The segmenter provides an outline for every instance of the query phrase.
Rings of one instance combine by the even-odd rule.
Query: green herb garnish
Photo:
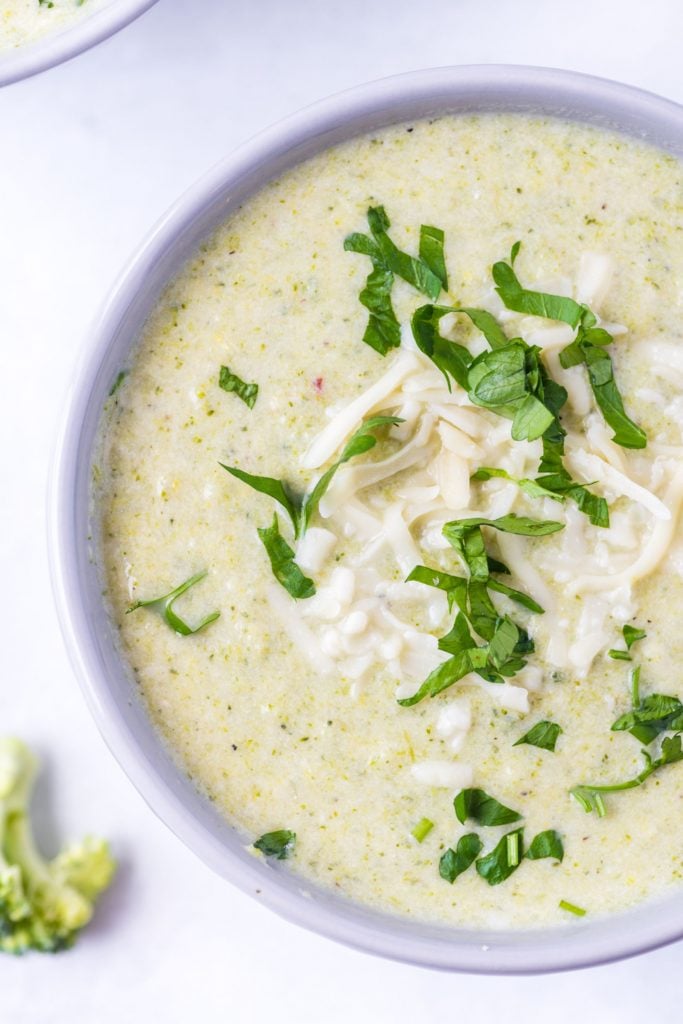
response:
[[[430,819],[423,817],[414,827],[411,831],[411,834],[417,842],[421,844],[434,827],[434,823]]]
[[[604,348],[614,340],[606,330],[594,326],[597,322],[595,315],[589,310],[585,308],[576,339],[560,353],[560,364],[566,368],[581,364],[586,366],[594,396],[605,420],[614,432],[613,442],[628,449],[642,449],[647,445],[647,439],[643,430],[629,418],[625,410],[622,398],[614,379],[612,359]]]
[[[626,623],[622,629],[623,636],[626,644],[626,650],[612,649],[608,650],[608,656],[616,660],[622,660],[631,661],[630,651],[633,644],[645,638],[647,635],[645,631],[634,627]]]
[[[475,860],[484,846],[476,833],[467,833],[460,838],[455,849],[449,848],[439,860],[439,873],[442,878],[452,884],[458,876],[468,869]]]
[[[260,851],[266,856],[281,860],[287,859],[292,856],[296,845],[296,833],[289,830],[277,830],[263,835],[253,843],[254,848]]]
[[[466,347],[443,337],[439,332],[438,326],[441,319],[448,314],[455,311],[454,307],[426,305],[417,309],[413,315],[411,325],[413,336],[419,349],[431,359],[444,375],[450,391],[452,377],[462,388],[467,389],[468,370],[473,358]]]
[[[503,532],[519,535],[534,537],[543,536],[557,532],[564,528],[564,524],[556,521],[542,521],[512,513],[506,515],[493,520],[482,517],[475,517],[459,520],[455,520],[445,524],[443,531],[444,535],[457,550],[463,535],[481,526],[487,526]],[[462,558],[467,559],[464,553]]]
[[[302,498],[291,493],[288,487],[283,481],[265,476],[251,474],[237,468],[219,463],[226,471],[252,488],[273,498],[287,513],[291,521],[296,539],[303,535],[338,469],[352,458],[364,453],[375,447],[377,439],[372,432],[384,426],[396,425],[404,421],[394,416],[377,416],[366,420],[347,443],[340,457],[318,480],[311,491]]]
[[[524,855],[523,850],[523,829],[520,828],[505,835],[491,852],[476,861],[476,869],[479,875],[487,881],[489,885],[497,885],[506,880],[518,867]]]
[[[554,752],[557,740],[563,730],[558,724],[547,720],[542,720],[534,725],[531,729],[515,742],[512,746],[526,744]]]
[[[531,598],[490,578],[490,571],[507,571],[506,567],[491,561],[486,550],[481,526],[489,526],[502,531],[529,536],[542,536],[563,529],[563,524],[552,521],[541,521],[511,514],[495,520],[476,518],[455,521],[445,524],[442,532],[462,559],[470,574],[467,579],[418,565],[406,579],[443,589],[447,594],[450,608],[455,604],[459,609],[451,630],[439,640],[439,648],[453,656],[433,670],[414,695],[397,701],[401,706],[410,707],[427,697],[433,697],[473,671],[489,682],[502,682],[503,677],[513,675],[526,665],[523,655],[533,650],[533,643],[526,632],[508,616],[501,616],[491,601],[488,589],[502,593],[534,612],[542,613],[543,609]],[[486,642],[479,647],[470,630],[470,626]]]
[[[493,826],[507,824],[521,820],[521,814],[507,807],[481,789],[475,788],[468,788],[460,792],[454,799],[454,808],[456,816],[463,825],[470,818],[483,826]]]
[[[568,323],[573,329],[578,327],[586,307],[579,304],[570,298],[531,290],[523,288],[514,270],[514,263],[522,243],[516,242],[512,249],[509,262],[501,261],[494,264],[492,274],[497,292],[507,308],[517,312]]]
[[[374,448],[377,443],[377,439],[372,432],[382,427],[401,424],[403,420],[394,416],[376,416],[366,420],[346,444],[339,459],[321,476],[310,493],[304,498],[300,513],[300,534],[304,533],[310,523],[311,518],[318,509],[321,500],[328,489],[338,469],[352,458],[365,453]]]
[[[566,400],[566,392],[549,379],[539,359],[540,350],[518,338],[509,341],[505,347],[482,353],[473,360],[468,372],[468,394],[472,402],[513,420],[511,431],[513,440],[533,440],[540,437],[553,426],[556,416],[551,404],[546,401],[546,386],[561,390],[563,405]]]
[[[258,534],[266,550],[270,561],[273,574],[278,581],[294,599],[304,599],[312,597],[316,591],[313,581],[305,576],[294,560],[294,551],[280,534],[278,518],[276,512],[270,527],[257,529]]]
[[[642,753],[646,763],[644,768],[637,776],[624,782],[607,785],[583,785],[577,786],[570,790],[570,795],[574,797],[586,812],[596,811],[601,818],[606,812],[602,794],[622,791],[635,788],[641,785],[655,772],[665,766],[683,760],[683,752],[680,732],[672,736],[668,736],[663,739],[659,757],[653,760],[650,754],[643,749]]]
[[[128,373],[128,370],[120,370],[117,375],[108,393],[109,397],[113,396],[117,392],[121,386]]]
[[[605,528],[609,527],[609,510],[605,499],[590,492],[587,487],[574,481],[563,464],[564,448],[564,431],[559,436],[543,438],[543,454],[539,466],[540,476],[535,479],[538,484],[560,496],[567,497],[574,501],[580,511],[585,514],[593,525]]]
[[[351,233],[344,241],[344,249],[365,255],[371,259],[373,268],[359,297],[360,301],[369,311],[369,320],[362,340],[384,356],[391,349],[399,346],[401,341],[400,326],[392,306],[391,293],[395,275],[399,277],[433,300],[439,297],[445,275],[445,265],[443,259],[443,233],[434,228],[425,227],[421,228],[420,249],[428,256],[429,264],[423,259],[410,256],[398,248],[387,233],[390,222],[383,206],[369,208],[367,212],[370,235]]]
[[[244,381],[230,370],[227,366],[220,366],[219,383],[220,388],[227,392],[233,392],[251,409],[253,408],[258,395],[259,387],[257,383],[248,383]]]
[[[639,670],[633,672],[633,710],[619,717],[611,726],[611,731],[628,731],[644,744],[650,744],[661,732],[683,730],[683,705],[677,697],[652,693],[640,702],[638,690]]]
[[[272,498],[286,511],[293,525],[295,536],[300,536],[300,526],[301,500],[290,494],[284,483],[278,479],[248,473],[242,470],[219,463],[223,469],[255,490]]]
[[[558,906],[562,909],[576,916],[581,917],[585,916],[587,912],[586,910],[565,900],[560,900]]]
[[[564,849],[562,841],[558,833],[554,830],[546,830],[536,835],[532,841],[524,856],[529,860],[534,860],[546,858],[553,858],[560,862],[564,859]]]
[[[158,613],[164,620],[176,633],[185,636],[197,633],[220,617],[220,611],[215,611],[204,618],[193,628],[174,611],[173,606],[178,599],[193,586],[206,577],[208,570],[204,570],[194,575],[170,592],[155,599],[137,601],[127,609],[127,614],[145,606]]]
[[[563,322],[578,330],[576,338],[560,355],[560,363],[566,368],[581,364],[586,366],[595,399],[606,421],[614,432],[613,441],[623,447],[639,449],[645,447],[647,440],[643,431],[626,414],[621,396],[614,380],[612,360],[604,348],[614,340],[607,331],[596,326],[597,318],[588,307],[569,298],[530,290],[522,287],[513,268],[514,259],[520,247],[518,242],[508,263],[502,260],[493,266],[492,272],[497,291],[507,308],[523,313]]]
[[[223,469],[258,492],[273,498],[287,513],[292,525],[296,540],[303,535],[338,469],[349,460],[374,448],[378,440],[372,432],[384,426],[400,424],[402,420],[393,416],[377,416],[366,420],[347,443],[340,457],[318,480],[311,491],[302,498],[291,493],[283,481],[273,478],[251,474],[237,468],[219,463]],[[258,533],[268,553],[274,575],[294,598],[304,598],[312,596],[316,591],[313,582],[304,576],[294,560],[294,552],[281,535],[276,514],[273,523],[269,528],[258,529]]]
[[[443,230],[432,226],[422,225],[420,229],[419,254],[420,259],[438,279],[443,290],[448,291],[448,280],[444,252],[444,246],[445,236]],[[438,293],[433,297],[437,297]]]
[[[487,481],[496,478],[502,478],[514,483],[526,494],[532,498],[549,498],[560,502],[564,501],[564,495],[555,492],[545,487],[536,480],[526,478],[518,479],[514,478],[505,469],[486,467],[480,467],[470,478],[475,481]]]

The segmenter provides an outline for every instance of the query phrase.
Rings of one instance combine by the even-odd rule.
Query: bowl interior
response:
[[[436,968],[482,972],[528,973],[586,966],[641,952],[678,938],[683,934],[683,889],[657,902],[603,920],[584,919],[561,929],[514,931],[451,929],[397,918],[352,903],[324,889],[311,886],[278,865],[254,860],[240,835],[223,820],[178,768],[149,722],[119,655],[101,596],[101,581],[91,540],[90,465],[100,413],[111,386],[163,288],[198,245],[236,207],[275,176],[325,148],[365,132],[397,122],[445,113],[509,112],[560,117],[613,129],[652,143],[680,157],[683,152],[683,109],[662,99],[622,86],[576,74],[539,69],[486,66],[444,69],[401,76],[356,89],[312,107],[258,137],[210,173],[169,212],[132,263],[111,298],[94,333],[76,381],[59,444],[52,485],[51,556],[57,602],[69,650],[89,704],[108,745],[149,804],[181,839],[219,873],[294,922],[369,952]]]
[[[69,60],[117,32],[155,4],[158,0],[110,0],[105,6],[54,33],[47,34],[36,41],[15,49],[0,52],[0,86],[11,84]]]

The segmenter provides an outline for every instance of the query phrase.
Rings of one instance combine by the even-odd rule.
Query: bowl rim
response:
[[[33,42],[16,48],[0,51],[0,87],[14,83],[42,72],[70,60],[115,34],[156,4],[159,0],[112,0],[106,6],[93,12],[74,24],[52,34],[47,34]]]
[[[683,892],[678,907],[662,915],[660,904],[650,903],[608,918],[582,921],[555,928],[494,933],[489,943],[486,931],[446,930],[438,941],[414,934],[420,929],[415,922],[370,911],[346,900],[330,907],[310,898],[314,885],[293,894],[279,865],[264,864],[252,857],[240,858],[192,817],[191,809],[180,800],[133,737],[99,659],[86,608],[85,586],[80,578],[85,539],[76,534],[76,496],[86,412],[100,371],[125,315],[154,268],[217,197],[282,154],[296,153],[298,147],[377,109],[393,115],[382,124],[406,122],[406,100],[467,93],[483,97],[477,110],[483,112],[491,96],[520,88],[537,96],[535,113],[549,113],[543,95],[558,95],[567,104],[568,120],[582,120],[572,113],[572,102],[583,103],[588,111],[623,110],[630,120],[628,132],[635,135],[656,123],[659,131],[668,130],[678,152],[683,156],[683,107],[643,90],[587,75],[555,69],[508,65],[466,65],[410,72],[370,82],[328,97],[278,122],[239,147],[190,187],[155,225],[120,276],[92,329],[90,340],[81,351],[51,463],[48,497],[48,551],[54,598],[66,648],[89,710],[110,751],[153,812],[213,870],[293,923],[353,948],[410,964],[443,970],[487,974],[535,974],[594,966],[652,950],[683,938]],[[675,901],[669,893],[664,902],[672,907]],[[509,944],[496,942],[501,934]],[[363,131],[348,131],[349,138]]]

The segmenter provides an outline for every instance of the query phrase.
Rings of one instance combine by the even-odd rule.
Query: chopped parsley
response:
[[[461,836],[455,849],[449,848],[441,857],[439,863],[439,874],[443,879],[452,884],[456,878],[470,867],[482,850],[483,845],[477,833],[469,833]]]
[[[458,610],[451,630],[439,640],[439,649],[451,654],[451,658],[434,669],[414,694],[397,702],[402,706],[410,707],[427,697],[433,697],[473,671],[489,682],[502,682],[504,677],[516,674],[526,663],[523,656],[533,651],[533,643],[527,632],[508,616],[499,614],[490,597],[489,589],[505,595],[536,614],[544,611],[531,597],[490,578],[491,571],[506,572],[506,567],[492,561],[486,550],[482,527],[487,526],[501,531],[528,536],[542,536],[562,530],[563,524],[553,521],[542,521],[511,514],[492,520],[478,517],[446,523],[442,532],[468,569],[470,577],[464,578],[418,565],[406,579],[445,590],[451,610],[457,604]],[[471,631],[478,634],[486,643],[479,646]]]
[[[622,632],[626,646],[626,650],[616,649],[610,649],[608,652],[609,657],[616,660],[623,660],[628,661],[632,660],[630,652],[633,645],[647,636],[645,631],[632,626],[626,623],[622,628]]]
[[[289,830],[277,830],[263,835],[253,843],[254,848],[262,852],[265,856],[280,860],[288,859],[294,852],[296,844],[296,833]]]
[[[454,799],[454,808],[456,816],[463,825],[470,818],[482,826],[493,826],[507,824],[521,820],[521,814],[507,807],[481,789],[475,788],[469,788],[461,791]]]
[[[558,724],[551,721],[543,720],[537,723],[526,733],[512,745],[515,746],[526,744],[554,752],[558,737],[562,734],[562,729]]]
[[[523,829],[520,828],[503,836],[493,850],[485,856],[478,859],[475,866],[478,874],[492,886],[503,883],[520,865],[523,855]]]
[[[219,385],[222,390],[234,393],[252,410],[258,395],[259,387],[257,383],[248,383],[244,381],[230,370],[227,366],[221,366],[219,377]]]
[[[480,467],[470,478],[474,481],[487,481],[496,478],[502,478],[514,483],[528,496],[534,498],[549,498],[560,502],[564,501],[564,495],[559,494],[545,487],[536,480],[526,478],[518,479],[514,478],[505,470],[500,468]]]
[[[344,241],[344,249],[368,256],[372,263],[372,269],[359,296],[360,303],[369,311],[369,318],[362,340],[382,355],[401,344],[400,325],[393,308],[391,293],[396,275],[433,300],[438,297],[447,280],[443,251],[443,232],[436,228],[423,226],[420,233],[420,257],[415,258],[400,250],[387,234],[390,222],[383,206],[369,208],[366,214],[371,234],[351,233]]]
[[[382,427],[403,422],[399,418],[392,416],[376,416],[365,421],[347,443],[340,457],[318,480],[311,491],[303,497],[293,494],[283,481],[270,477],[251,474],[240,469],[219,463],[223,469],[258,492],[269,496],[283,508],[291,522],[295,539],[302,537],[338,469],[349,460],[374,448],[377,442],[374,432]],[[276,514],[270,527],[258,529],[258,533],[267,551],[275,577],[294,598],[304,598],[312,596],[315,592],[314,583],[301,572],[294,559],[294,552],[281,535]]]
[[[642,753],[645,760],[645,766],[640,773],[633,778],[620,783],[601,785],[580,785],[570,789],[570,794],[588,814],[595,810],[600,818],[607,814],[602,794],[618,792],[638,787],[644,783],[651,775],[663,767],[683,760],[683,752],[680,732],[672,736],[667,736],[663,739],[659,756],[655,759],[643,748]]]
[[[678,697],[654,693],[641,700],[637,699],[632,710],[620,716],[611,726],[611,731],[628,731],[642,743],[649,744],[662,732],[683,730],[683,705]]]
[[[562,841],[558,833],[554,830],[547,830],[539,833],[535,836],[525,854],[526,859],[531,860],[536,860],[546,858],[552,858],[560,862],[564,859],[564,849]]]
[[[597,317],[588,307],[569,298],[530,290],[522,287],[514,270],[514,263],[520,244],[516,243],[509,262],[502,261],[495,264],[492,273],[498,294],[508,309],[566,323],[578,331],[575,339],[560,353],[560,362],[564,368],[582,364],[586,366],[590,382],[596,402],[608,424],[614,432],[613,441],[625,448],[641,449],[646,446],[647,440],[644,431],[628,417],[614,378],[612,359],[605,349],[614,340],[607,331],[597,326]]]
[[[294,599],[304,599],[312,597],[316,591],[314,583],[310,578],[306,577],[294,560],[294,551],[280,534],[278,517],[276,512],[270,527],[257,529],[257,533],[265,548],[269,558],[273,574],[277,580]]]
[[[173,607],[175,603],[186,591],[206,577],[208,570],[204,570],[194,575],[168,593],[157,598],[137,601],[127,609],[127,613],[133,612],[140,608],[145,607],[158,613],[168,625],[178,634],[185,636],[197,633],[214,621],[219,618],[221,612],[215,611],[207,615],[195,627],[191,626],[175,612]]]
[[[119,371],[109,391],[108,396],[111,397],[118,391],[127,375],[128,375],[128,371],[124,369]]]

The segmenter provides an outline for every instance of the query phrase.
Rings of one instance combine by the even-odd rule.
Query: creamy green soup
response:
[[[0,0],[0,52],[24,46],[37,41],[47,35],[51,35],[62,31],[104,6],[112,0]]]
[[[681,333],[683,194],[680,164],[668,155],[623,137],[578,125],[510,116],[442,118],[389,128],[329,150],[271,183],[216,230],[162,295],[106,405],[93,475],[107,601],[136,690],[164,741],[192,780],[251,844],[265,833],[292,833],[257,845],[255,856],[281,855],[298,875],[376,908],[453,925],[514,927],[557,924],[619,910],[677,885],[682,868],[677,822],[683,791],[674,698],[683,694],[678,676],[683,557],[678,515],[683,487],[683,363]],[[308,492],[343,454],[346,458],[296,537],[286,508],[223,467],[286,482],[285,504]],[[447,364],[445,375],[409,325],[416,309],[435,303],[489,314],[420,313]],[[168,621],[150,601],[205,571],[171,608],[181,619]],[[543,423],[559,387],[567,390],[559,412],[561,448]],[[372,235],[365,214],[382,206],[390,223]],[[553,525],[532,537],[515,516]],[[418,700],[425,679],[449,681],[449,685]],[[635,711],[641,735],[630,735],[622,716]],[[522,370],[495,367],[524,351]],[[560,471],[538,465],[561,450]],[[557,298],[540,309],[528,290]],[[379,335],[389,342],[384,356],[368,343]],[[475,516],[499,525],[462,526]],[[594,789],[633,781],[623,792]],[[206,615],[221,614],[186,636]],[[519,380],[524,399],[509,390]]]

